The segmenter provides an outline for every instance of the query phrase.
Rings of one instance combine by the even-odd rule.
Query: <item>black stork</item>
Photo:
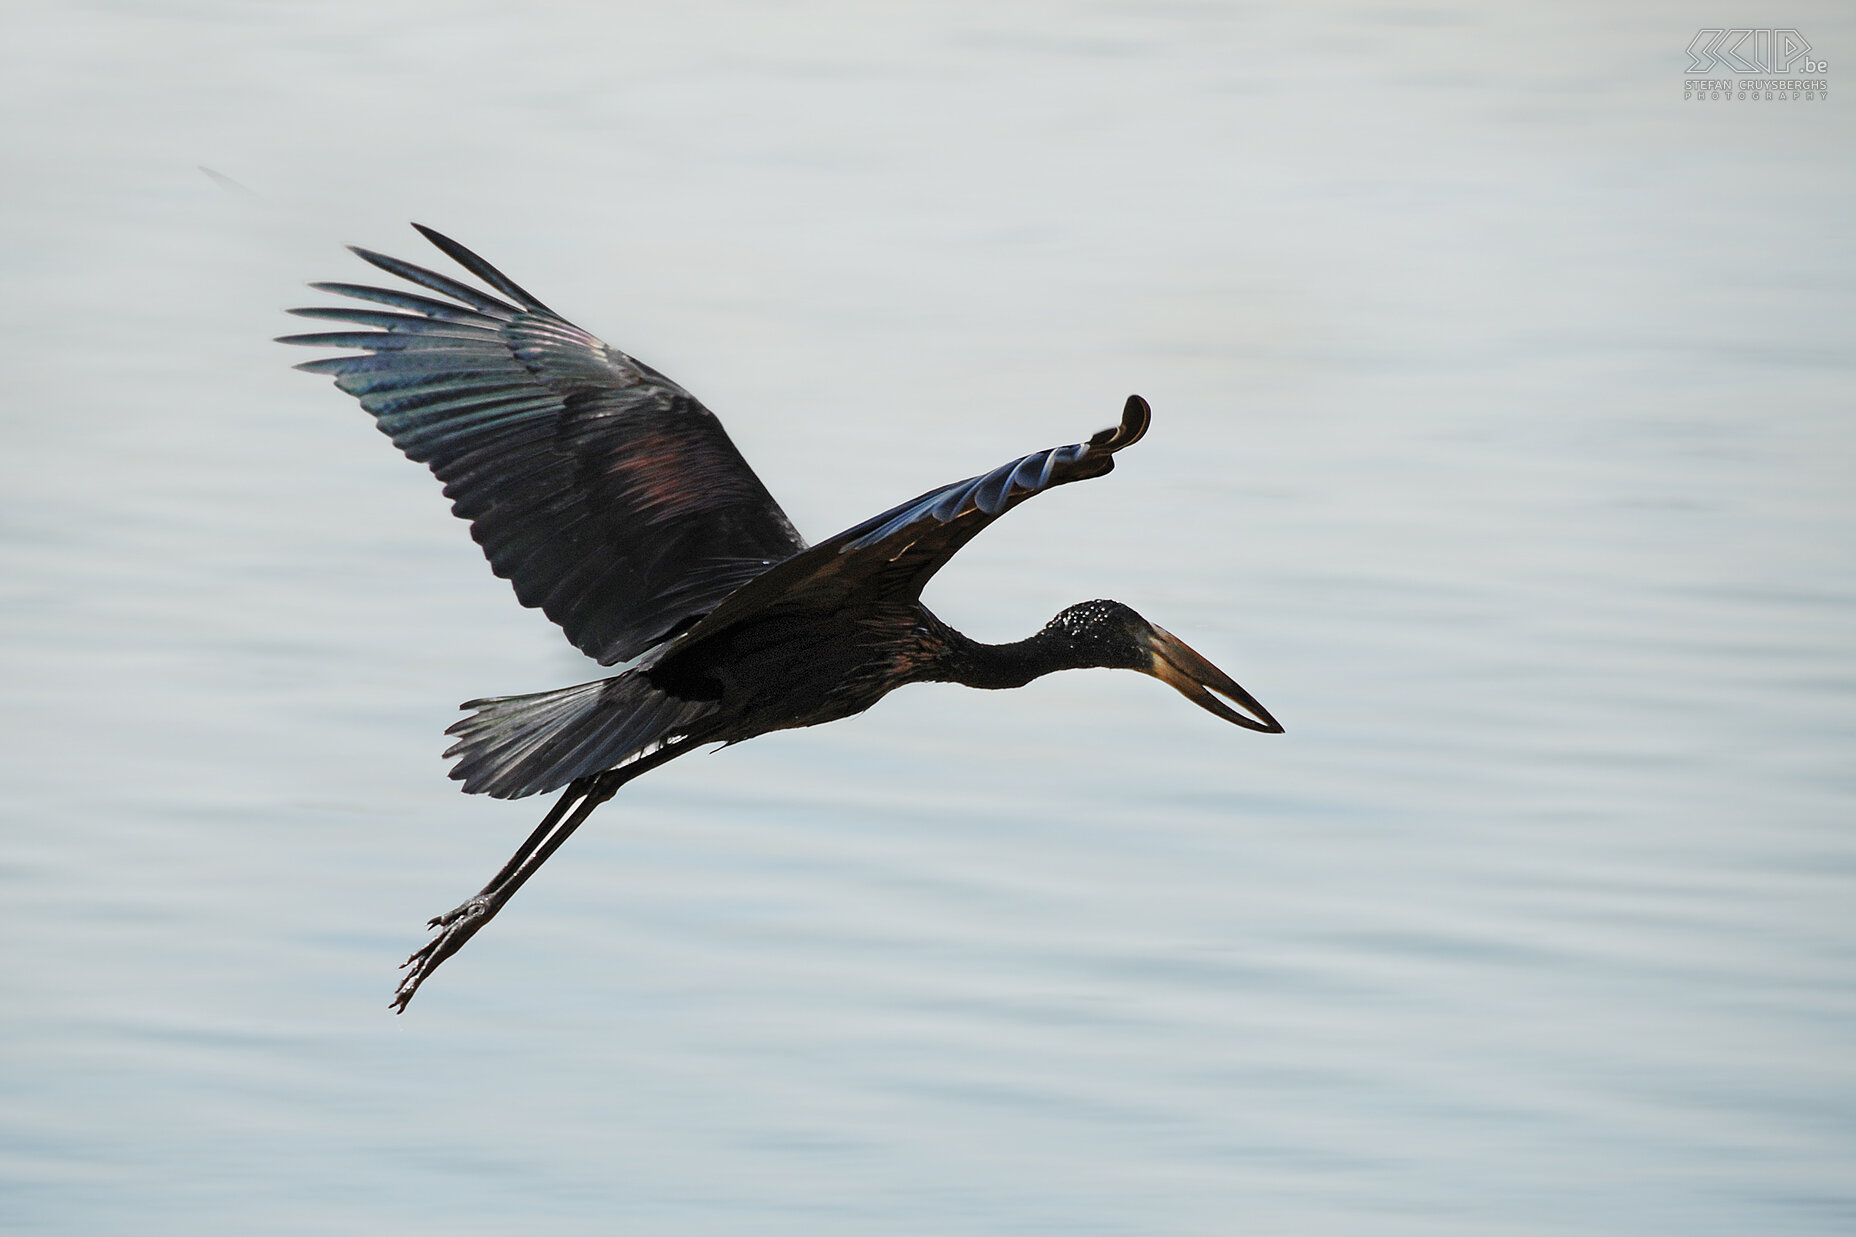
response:
[[[1131,669],[1157,677],[1220,718],[1255,731],[1281,733],[1282,727],[1248,692],[1181,641],[1118,601],[1096,600],[1067,607],[1031,638],[998,646],[967,639],[920,603],[923,586],[963,545],[1011,507],[1054,486],[1104,475],[1150,425],[1150,407],[1139,395],[1127,398],[1120,424],[1079,443],[1046,449],[928,492],[809,547],[706,407],[669,378],[566,321],[473,252],[428,227],[415,228],[499,296],[381,253],[352,249],[363,260],[437,296],[331,281],[310,286],[388,308],[312,307],[289,312],[361,328],[283,337],[287,343],[360,352],[300,364],[356,398],[404,455],[431,468],[491,564],[525,606],[541,608],[580,650],[604,665],[637,660],[618,676],[553,691],[468,701],[447,754],[464,791],[511,799],[566,788],[542,822],[482,891],[428,924],[438,933],[409,959],[391,1006],[402,1012],[422,983],[484,925],[585,820],[626,782],[700,745],[734,743],[775,730],[810,726],[858,714],[904,683],[938,680],[989,689],[1015,688],[1056,670],[1092,667]]]

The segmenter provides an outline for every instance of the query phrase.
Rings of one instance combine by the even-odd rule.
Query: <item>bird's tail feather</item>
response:
[[[574,779],[615,767],[672,739],[690,736],[705,715],[714,711],[714,702],[690,702],[667,694],[652,685],[641,669],[615,677],[543,693],[472,700],[460,707],[476,712],[446,730],[458,740],[444,755],[459,758],[450,774],[469,793],[485,793],[498,798],[516,798],[560,788]]]

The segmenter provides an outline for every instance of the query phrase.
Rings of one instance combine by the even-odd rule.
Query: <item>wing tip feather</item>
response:
[[[410,225],[428,241],[472,274],[499,292],[516,300],[524,309],[552,315],[552,311],[537,298],[471,249],[429,226],[413,221]]]

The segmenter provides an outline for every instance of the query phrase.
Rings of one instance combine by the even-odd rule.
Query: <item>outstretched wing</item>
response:
[[[390,311],[336,306],[296,309],[291,313],[369,328],[287,336],[281,342],[364,352],[303,363],[296,368],[334,376],[337,387],[354,396],[408,458],[429,465],[499,576],[510,580],[522,605],[541,608],[581,650],[606,665],[626,660],[662,641],[805,543],[710,411],[676,383],[566,321],[468,249],[426,227],[419,232],[508,301],[409,263],[356,247],[364,261],[445,298],[347,283],[315,283],[317,289],[391,307]]]
[[[779,564],[741,588],[681,637],[676,647],[683,648],[751,615],[797,610],[838,610],[854,604],[872,605],[915,601],[931,577],[965,544],[1011,507],[1056,486],[1107,474],[1114,467],[1113,455],[1144,436],[1152,416],[1147,402],[1135,394],[1127,399],[1120,425],[1095,434],[1085,443],[1050,448],[1007,463],[985,474],[935,489],[860,523]]]

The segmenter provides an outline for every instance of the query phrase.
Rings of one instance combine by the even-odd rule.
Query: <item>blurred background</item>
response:
[[[5,375],[1,476],[0,1227],[17,1234],[1715,1234],[1831,1234],[1856,1230],[1856,426],[1852,422],[1856,135],[1845,90],[1856,12],[1842,5],[1074,4],[72,3],[13,11],[0,61]],[[1110,425],[1131,390],[1153,401],[1154,431],[1109,479],[1052,493],[997,524],[933,583],[928,603],[976,638],[1016,640],[1074,600],[1121,598],[1229,669],[1288,725],[1281,739],[1238,732],[1135,674],[1063,674],[1010,694],[917,686],[853,721],[684,759],[630,786],[396,1019],[385,1005],[424,921],[481,885],[546,806],[461,797],[438,757],[457,702],[600,676],[495,577],[427,477],[276,336],[310,280],[369,277],[344,241],[443,266],[407,220],[455,234],[573,320],[678,378],[713,407],[804,533],[815,540],[920,491]],[[1796,28],[1830,64],[1829,100],[1683,100],[1688,45],[1726,22]]]

